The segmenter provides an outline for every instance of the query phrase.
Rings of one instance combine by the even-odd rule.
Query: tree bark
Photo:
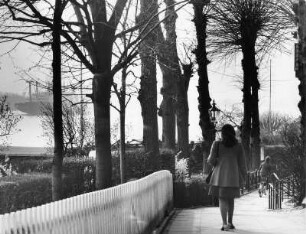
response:
[[[125,181],[125,145],[125,135],[126,109],[126,84],[127,72],[127,68],[123,68],[122,73],[122,85],[120,95],[120,101],[119,99],[120,105],[120,175],[121,183],[124,183]]]
[[[149,155],[149,159],[154,169],[159,168],[159,149],[158,132],[157,109],[157,91],[156,68],[156,42],[157,40],[155,32],[153,31],[143,39],[139,47],[139,53],[141,61],[141,76],[140,89],[138,98],[140,102],[142,108],[143,128],[143,142],[145,150]],[[147,30],[155,26],[158,21],[158,15],[153,13],[157,11],[156,7],[157,5],[155,0],[152,5],[152,0],[140,0],[141,5],[140,14],[138,17],[137,21],[140,22],[147,19],[148,16],[156,15],[157,18],[151,21],[149,25],[145,29],[143,26],[140,30],[142,31],[142,36],[146,34]]]
[[[198,85],[198,91],[199,95],[198,99],[199,103],[198,107],[200,114],[200,119],[199,124],[201,128],[202,132],[203,140],[203,170],[205,174],[209,168],[206,162],[206,160],[209,154],[211,145],[215,138],[215,126],[211,121],[209,111],[211,107],[211,100],[209,90],[209,82],[207,68],[208,63],[209,65],[209,60],[207,59],[206,42],[207,14],[206,16],[203,12],[204,7],[207,3],[196,1],[192,3],[194,8],[194,22],[195,26],[198,45],[195,51],[196,58],[198,65],[198,74],[199,78]]]
[[[156,29],[157,35],[159,41],[157,49],[157,56],[163,76],[163,86],[161,92],[163,98],[159,113],[161,115],[163,127],[162,138],[163,147],[171,150],[175,150],[176,123],[175,112],[175,108],[177,87],[176,86],[180,76],[180,71],[179,60],[177,52],[176,39],[177,37],[175,29],[176,29],[176,22],[177,16],[174,5],[175,5],[174,0],[164,0],[166,6],[165,19],[164,24],[166,32],[166,36],[165,38],[162,32],[161,25]]]
[[[110,91],[111,87],[112,77],[110,73],[102,73],[104,74],[95,73],[93,80],[93,99],[95,122],[95,134],[96,156],[96,189],[101,189],[109,187],[112,185],[112,158],[111,153],[110,130]]]
[[[61,23],[63,7],[62,0],[57,0],[55,3],[52,38],[53,37],[52,45],[53,59],[52,65],[53,71],[53,107],[54,115],[53,113],[54,129],[54,155],[52,167],[52,197],[53,201],[60,200],[62,197],[62,173],[63,151],[63,131],[62,108],[62,98],[61,75],[61,41],[60,37],[61,33]]]
[[[92,45],[94,50],[89,49],[91,52],[94,69],[93,88],[92,99],[94,108],[95,124],[96,165],[96,189],[104,189],[112,186],[112,160],[110,134],[110,102],[111,86],[113,81],[112,62],[112,55],[113,45],[115,38],[115,33],[125,5],[126,5],[127,0],[117,0],[110,18],[108,20],[106,9],[106,0],[94,0],[89,3],[91,9],[93,22],[95,25],[95,29],[93,35],[94,40]]]
[[[258,75],[255,56],[256,55],[255,48],[255,39],[251,40],[252,36],[245,36],[245,42],[242,47],[243,58],[242,62],[242,66],[244,74],[243,79],[244,79],[243,86],[243,94],[244,112],[244,116],[242,126],[242,142],[247,159],[248,163],[249,169],[255,169],[259,167],[260,161],[260,134],[259,123],[258,94],[259,86]]]
[[[185,158],[190,156],[189,155],[189,114],[188,95],[188,91],[190,79],[192,75],[192,70],[193,64],[191,63],[189,64],[182,64],[183,72],[183,74],[179,79],[177,83],[177,98],[176,111],[177,119],[178,141],[178,150],[182,152],[180,156]]]
[[[300,40],[299,41],[298,51],[296,51],[298,54],[298,67],[296,72],[296,76],[299,79],[300,83],[298,87],[301,99],[298,105],[301,115],[301,130],[302,148],[303,146],[302,152],[304,172],[306,176],[306,22],[305,18],[306,12],[306,6],[305,1],[300,0],[298,4],[297,18],[299,19],[299,26],[298,31]],[[304,178],[304,191],[306,191],[306,178]],[[306,203],[306,196],[304,192],[304,198],[303,203]]]
[[[261,143],[260,134],[260,125],[259,112],[259,108],[258,104],[259,102],[258,93],[260,85],[259,85],[257,68],[255,64],[256,71],[255,69],[256,76],[253,82],[252,89],[252,128],[251,132],[252,144],[252,167],[254,170],[260,167],[260,147]]]
[[[243,121],[241,125],[241,135],[242,143],[246,158],[247,158],[247,162],[249,169],[251,165],[250,146],[251,124],[251,113],[252,115],[251,106],[252,99],[251,92],[251,86],[249,70],[248,65],[248,60],[247,58],[243,58],[242,62],[242,66],[244,74],[243,89],[243,102],[244,110]]]

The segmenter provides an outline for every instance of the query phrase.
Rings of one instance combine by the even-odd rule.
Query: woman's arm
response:
[[[217,163],[217,156],[218,158],[217,154],[218,146],[219,142],[214,141],[212,144],[210,151],[210,154],[207,160],[207,161],[210,165],[215,166]]]

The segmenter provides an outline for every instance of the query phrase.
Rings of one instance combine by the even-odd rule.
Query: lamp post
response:
[[[219,113],[221,110],[217,108],[215,101],[214,99],[212,105],[212,106],[209,111],[210,111],[210,115],[211,121],[212,122],[214,126],[214,130],[216,131],[216,127],[217,121],[216,117],[220,114]]]
[[[207,160],[209,153],[209,148],[210,148],[213,141],[215,140],[216,136],[216,131],[217,117],[220,111],[220,109],[218,109],[214,100],[213,99],[212,106],[209,110],[209,112],[211,124],[210,132],[211,142],[206,142],[207,145],[203,146],[207,148],[207,152],[204,152],[203,169],[204,174],[208,172],[210,167],[207,162],[206,160]]]

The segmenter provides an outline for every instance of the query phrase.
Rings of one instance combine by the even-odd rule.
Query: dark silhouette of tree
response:
[[[209,90],[209,81],[207,67],[210,62],[207,57],[206,41],[207,35],[208,13],[211,8],[209,1],[192,0],[191,3],[194,9],[194,17],[193,21],[195,25],[196,30],[197,46],[194,52],[196,57],[196,61],[198,65],[198,74],[199,78],[198,85],[198,94],[199,92],[198,103],[199,101],[198,107],[200,114],[200,119],[199,124],[201,128],[203,140],[203,167],[205,173],[207,171],[207,167],[205,163],[209,153],[212,142],[215,140],[215,127],[211,120],[209,111],[211,107],[211,100]]]
[[[124,10],[127,5],[128,0],[118,0],[111,4],[105,0],[93,0],[87,1],[70,0],[68,5],[75,13],[62,22],[63,30],[61,30],[62,43],[65,49],[64,54],[66,58],[65,62],[74,61],[80,62],[94,75],[92,81],[92,94],[87,94],[92,100],[94,108],[95,124],[96,166],[96,188],[101,189],[111,186],[112,168],[112,162],[110,136],[110,94],[114,75],[133,60],[138,53],[137,49],[140,42],[145,36],[139,36],[145,33],[149,34],[151,32],[140,30],[138,35],[133,33],[138,31],[141,26],[147,29],[148,22],[154,18],[150,12],[151,17],[147,17],[147,21],[142,21],[135,25],[135,23],[129,28],[124,30],[119,26],[120,20]],[[40,1],[16,0],[18,1],[3,1],[1,6],[9,10],[9,23],[14,22],[10,25],[1,25],[5,27],[1,32],[1,36],[2,41],[7,41],[16,40],[25,41],[42,47],[50,45],[50,40],[53,27],[53,21],[50,17],[49,12],[53,12],[54,6],[46,0]],[[125,34],[129,35],[134,34],[133,39],[127,47],[128,49],[121,52],[119,56],[113,61],[113,50],[114,42]],[[135,3],[133,6],[138,7]]]
[[[141,78],[139,94],[138,98],[140,102],[142,110],[143,126],[143,141],[144,147],[146,152],[150,154],[150,160],[152,160],[153,168],[159,168],[159,153],[158,132],[157,109],[157,90],[156,67],[156,48],[157,36],[155,30],[156,29],[152,30],[157,25],[159,21],[158,16],[158,6],[156,0],[140,0],[140,13],[137,19],[140,22],[148,20],[148,17],[153,17],[149,25],[148,26],[144,25],[139,29],[144,32],[143,37],[151,30],[151,32],[149,35],[143,38],[142,42],[139,47],[139,53],[141,61]],[[153,157],[155,158],[153,161]]]
[[[188,93],[189,83],[191,78],[193,74],[193,62],[189,61],[189,63],[183,63],[181,64],[183,72],[179,77],[177,83],[176,108],[175,106],[176,112],[177,124],[178,150],[182,152],[180,155],[182,157],[190,157],[189,146],[189,112]]]
[[[63,131],[62,108],[62,94],[61,59],[61,41],[62,19],[62,14],[68,1],[56,0],[55,3],[53,19],[52,41],[53,63],[52,61],[53,81],[53,108],[54,116],[53,114],[54,130],[54,154],[52,168],[52,198],[54,201],[62,199],[62,166],[64,154],[63,149],[64,148],[63,141]]]
[[[165,13],[165,17],[166,19],[163,23],[165,31],[165,35],[163,35],[162,28],[161,24],[157,29],[157,38],[158,42],[157,47],[157,56],[158,60],[163,76],[163,84],[161,89],[161,93],[163,97],[161,105],[160,104],[159,114],[162,118],[162,144],[163,148],[171,150],[175,150],[176,126],[175,110],[177,87],[177,83],[179,79],[180,75],[180,71],[179,60],[177,50],[176,37],[177,39],[176,30],[176,24],[177,14],[175,8],[175,1],[171,0],[164,0],[164,2],[167,7]]]
[[[279,1],[273,0],[227,0],[223,1],[216,1],[213,14],[213,19],[210,32],[211,38],[210,44],[213,54],[218,54],[226,58],[242,51],[243,87],[244,118],[241,125],[242,133],[242,141],[244,149],[249,160],[249,166],[252,168],[258,168],[260,161],[260,132],[259,119],[258,94],[260,87],[258,76],[258,70],[260,63],[265,56],[270,54],[273,49],[282,49],[285,43],[291,36],[290,31],[293,27],[292,21],[285,15],[284,10],[288,5],[288,0]],[[252,156],[250,149],[252,144]]]

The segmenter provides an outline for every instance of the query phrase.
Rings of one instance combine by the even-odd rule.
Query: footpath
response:
[[[236,228],[235,230],[225,231],[220,230],[222,224],[220,212],[218,207],[199,207],[191,209],[178,209],[171,218],[164,229],[163,234],[215,234],[233,232],[243,234],[306,234],[306,209],[301,207],[294,207],[285,202],[283,204],[283,208],[279,210],[268,210],[268,200],[267,196],[259,197],[257,191],[255,191],[235,200],[235,205],[234,218],[233,222]]]

